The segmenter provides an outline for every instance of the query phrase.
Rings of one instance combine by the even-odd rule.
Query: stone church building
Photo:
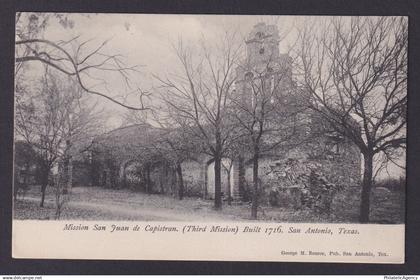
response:
[[[361,176],[361,154],[358,148],[347,139],[325,128],[325,123],[313,112],[306,110],[300,114],[300,132],[287,143],[262,154],[259,163],[260,184],[264,192],[268,193],[274,189],[278,191],[287,191],[302,187],[308,180],[309,175],[315,172],[323,177],[325,181],[342,186],[353,186],[358,184]],[[124,152],[125,147],[135,147],[130,139],[142,142],[142,147],[152,144],[165,131],[148,125],[134,125],[114,130],[96,139],[98,148],[92,153],[93,184],[116,188],[130,187],[135,189],[146,181],[148,186],[139,188],[150,192],[176,195],[176,173],[167,162],[160,160],[157,155],[151,155],[149,151],[139,150],[135,157],[131,151]],[[236,71],[238,79],[235,85],[235,94],[246,100],[253,102],[249,94],[249,80],[254,79],[258,71],[267,71],[267,87],[283,89],[293,88],[293,74],[290,57],[286,54],[281,54],[279,50],[279,35],[277,26],[260,23],[253,27],[246,40],[246,59]],[[250,151],[243,150],[230,158],[224,158],[222,169],[222,190],[224,199],[248,201],[252,190],[252,164]],[[210,199],[214,198],[214,163],[210,157],[202,154],[197,154],[194,159],[182,161],[182,173],[185,189],[185,195]],[[283,101],[299,102],[298,98],[285,90]],[[141,157],[143,164],[138,163],[137,157]],[[151,163],[144,165],[145,159]]]

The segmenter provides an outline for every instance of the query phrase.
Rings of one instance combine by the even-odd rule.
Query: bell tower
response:
[[[263,22],[255,24],[245,41],[246,47],[246,58],[236,69],[238,79],[235,84],[237,93],[242,95],[246,99],[248,100],[250,81],[256,77],[264,74],[272,85],[279,89],[284,89],[291,84],[292,76],[291,57],[287,54],[280,54],[279,46],[280,40],[279,31],[277,25],[268,25]]]
[[[267,25],[264,23],[259,23],[255,25],[245,41],[246,45],[247,57],[248,60],[251,65],[255,65],[269,61],[274,61],[278,59],[279,55],[279,32],[277,26],[273,25]]]
[[[237,80],[235,82],[235,89],[232,95],[241,106],[241,108],[251,108],[249,112],[252,112],[254,104],[258,104],[258,96],[254,93],[258,91],[258,86],[263,83],[265,92],[268,96],[273,96],[276,98],[282,98],[287,93],[292,81],[291,58],[286,54],[280,54],[279,45],[280,39],[278,27],[261,22],[255,25],[245,40],[246,48],[246,57],[236,69]],[[248,151],[243,150],[233,161],[233,182],[232,196],[236,199],[245,193],[246,185],[246,157],[249,156]],[[270,99],[270,103],[274,103],[276,99]]]

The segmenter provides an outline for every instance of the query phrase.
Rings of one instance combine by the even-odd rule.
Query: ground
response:
[[[179,200],[173,197],[155,194],[148,194],[126,190],[113,190],[96,187],[74,187],[71,192],[71,198],[62,212],[61,219],[96,220],[120,220],[157,221],[161,220],[174,221],[250,221],[250,203],[236,203],[230,207],[226,202],[221,211],[214,211],[213,206],[213,201],[196,198],[186,198]],[[351,189],[336,195],[330,215],[322,215],[310,210],[296,210],[283,208],[261,207],[259,211],[259,221],[298,222],[334,222],[353,223],[357,222],[359,209],[358,190]],[[381,223],[403,223],[405,210],[404,203],[405,199],[402,192],[392,192],[384,189],[373,192],[371,218],[372,222]],[[48,189],[44,208],[39,207],[40,197],[39,186],[34,186],[15,202],[14,215],[15,219],[54,219],[55,209],[55,198],[52,187]]]

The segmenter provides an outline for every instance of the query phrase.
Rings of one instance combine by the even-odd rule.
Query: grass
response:
[[[155,194],[147,194],[125,190],[113,190],[96,187],[78,187],[72,189],[70,201],[64,208],[61,216],[62,220],[121,220],[154,221],[162,220],[175,221],[250,221],[250,203],[236,203],[230,206],[225,203],[222,210],[216,212],[213,208],[213,201],[194,198],[186,198],[179,200],[173,197]],[[295,210],[287,208],[261,207],[259,213],[259,221],[291,222],[323,222],[346,223],[356,223],[358,219],[360,188],[351,188],[337,194],[333,202],[331,214],[327,215],[317,214],[310,210]],[[394,191],[373,191],[371,209],[371,221],[378,223],[403,223],[405,209],[404,205],[405,197],[402,192]],[[40,196],[39,187],[31,187],[26,194],[24,199],[17,201],[14,206],[14,219],[54,219],[55,209],[55,199],[52,188],[47,189],[45,207],[39,207]]]

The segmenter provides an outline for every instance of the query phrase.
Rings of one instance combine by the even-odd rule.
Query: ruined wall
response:
[[[150,192],[155,193],[164,194],[168,194],[173,196],[177,196],[177,180],[174,169],[167,164],[161,164],[154,166],[150,173]]]
[[[266,182],[269,176],[271,176],[271,166],[273,163],[274,158],[261,158],[259,161],[259,169],[258,171],[260,180],[261,180],[260,184]],[[252,190],[253,186],[253,166],[252,162],[248,162],[248,164],[246,164],[245,173],[245,177],[244,175],[245,181],[245,188]]]
[[[288,151],[284,158],[276,160],[272,171],[277,171],[278,176],[283,176],[293,183],[293,178],[286,177],[292,175],[287,173],[291,170],[291,164],[296,165],[300,172],[309,174],[312,169],[324,175],[328,181],[337,184],[344,186],[352,186],[360,183],[361,157],[360,151],[353,145],[347,141],[331,144],[328,139],[322,138],[311,143]]]
[[[357,146],[351,143],[349,140],[343,139],[338,142],[333,141],[326,137],[324,137],[314,143],[306,146],[305,149],[307,153],[306,161],[316,165],[316,166],[327,178],[330,182],[345,186],[352,186],[360,184],[361,174],[361,153]]]
[[[184,188],[185,188],[184,192],[186,196],[202,197],[205,190],[205,184],[204,173],[205,163],[198,162],[191,160],[190,161],[186,161],[182,163],[183,176],[184,182]]]
[[[270,199],[270,193],[274,192],[278,194],[279,204],[285,207],[300,207],[300,197],[302,188],[309,188],[313,186],[315,176],[322,187],[329,185],[334,186],[337,190],[354,186],[360,184],[361,174],[361,155],[359,149],[352,143],[343,139],[339,140],[325,136],[314,139],[311,142],[286,151],[278,150],[270,156],[260,159],[259,164],[259,170],[260,188],[262,193],[260,202],[264,204],[271,204]],[[247,162],[245,166],[244,187],[242,194],[249,198],[253,190],[253,169],[252,162]]]

